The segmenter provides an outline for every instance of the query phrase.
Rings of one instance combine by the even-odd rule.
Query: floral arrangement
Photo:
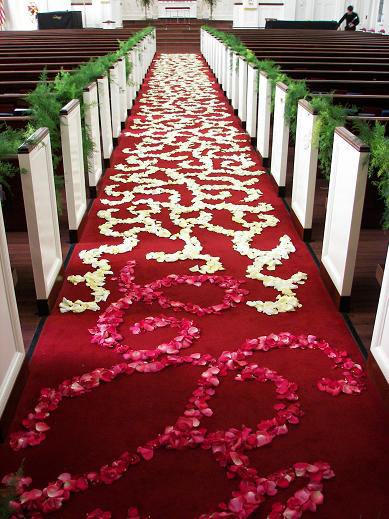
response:
[[[27,9],[29,13],[32,18],[36,18],[39,11],[38,6],[34,3],[30,3],[29,5],[28,3]]]

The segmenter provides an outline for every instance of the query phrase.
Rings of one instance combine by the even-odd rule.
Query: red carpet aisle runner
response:
[[[201,59],[195,55],[161,55],[154,64],[108,170],[101,198],[95,202],[85,232],[71,259],[57,309],[47,321],[34,354],[29,381],[22,397],[8,443],[2,450],[2,474],[13,472],[24,462],[14,517],[108,518],[147,517],[158,519],[271,517],[292,519],[300,517],[374,519],[388,517],[387,484],[388,447],[383,404],[361,369],[362,359],[340,315],[336,312],[320,280],[316,266],[291,226],[290,218],[271,187],[248,140]]]

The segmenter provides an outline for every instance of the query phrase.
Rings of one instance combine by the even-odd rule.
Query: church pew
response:
[[[353,276],[355,261],[352,257],[353,253],[356,253],[356,248],[358,244],[358,240],[360,225],[356,225],[354,220],[353,225],[349,225],[349,231],[346,237],[343,241],[345,243],[351,243],[354,248],[350,253],[350,249],[346,247],[339,247],[339,243],[334,240],[333,236],[329,242],[333,248],[329,255],[330,259],[329,264],[331,264],[331,260],[338,261],[337,270],[340,272],[336,272],[332,277],[327,272],[327,276],[323,271],[323,277],[327,283],[334,295],[337,296],[339,304],[346,303],[350,296],[351,292],[351,287]],[[378,89],[375,81],[370,81],[372,82],[361,83],[361,89],[363,93],[359,93],[355,95],[351,95],[345,90],[338,87],[334,96],[336,102],[347,105],[356,104],[360,111],[365,110],[370,111],[372,104],[375,112],[375,116],[367,115],[368,114],[357,117],[370,121],[374,121],[387,122],[388,118],[381,115],[380,113],[387,105],[388,100],[385,92],[379,94],[380,86]],[[300,167],[294,167],[300,171],[301,171],[301,165],[307,166],[309,171],[309,165],[314,170],[315,176],[314,181],[316,178],[316,173],[315,158],[313,157],[314,167],[309,163],[315,151],[312,146],[310,148],[307,144],[307,135],[305,135],[301,147],[309,154],[301,157],[299,160]],[[330,81],[323,82],[321,85],[316,81],[312,81],[313,75],[308,80],[308,88],[312,83],[315,87],[324,86],[328,88],[321,91],[322,95],[332,95],[328,87],[332,86]],[[363,196],[361,196],[361,190],[359,190],[358,200],[356,201],[357,205],[353,204],[347,204],[352,207],[352,212],[354,211],[362,213],[362,208],[356,206],[359,204],[363,206]],[[339,256],[343,256],[343,258],[337,257],[334,251],[336,247],[342,249]],[[366,157],[361,159],[359,163],[364,165],[365,169],[367,166],[367,162]],[[354,81],[352,84],[352,88],[346,87],[349,90],[355,91],[357,83]],[[347,210],[338,201],[337,205],[339,210]],[[353,191],[353,188],[349,185],[342,191],[347,191],[347,189]],[[363,174],[358,175],[358,173],[354,176],[358,181],[358,177],[362,177],[363,181]],[[373,70],[374,64],[370,65],[367,70]],[[290,56],[297,64],[298,58]],[[249,130],[249,118],[247,121],[246,129]],[[261,83],[260,82],[258,99],[260,97]],[[347,215],[345,214],[344,216],[347,228]],[[250,85],[248,84],[247,92],[250,93]],[[208,54],[208,62],[211,67],[210,58]],[[350,116],[350,120],[356,118],[356,116]],[[296,189],[298,192],[298,183],[296,183]],[[342,216],[337,220],[342,222]],[[327,251],[324,249],[323,258]],[[305,56],[301,61],[302,62],[306,60]],[[295,159],[296,160],[297,149],[296,148]],[[297,67],[302,68],[299,63]],[[314,73],[314,71],[309,70],[310,73]],[[345,173],[343,163],[343,174]],[[211,61],[215,57],[211,56]],[[341,283],[337,283],[340,278]],[[259,106],[258,108],[258,114],[260,111]],[[359,70],[363,70],[363,66]],[[279,145],[277,150],[279,153]],[[295,189],[295,185],[293,182],[293,186]],[[350,241],[347,240],[350,236]],[[348,281],[349,286],[346,285]],[[324,68],[321,64],[320,67]],[[343,274],[341,271],[343,268]],[[342,265],[342,260],[344,260]]]
[[[388,250],[383,276],[379,301],[374,328],[371,346],[371,353],[385,377],[386,382],[389,382],[389,337],[388,333],[389,329],[389,308],[388,304],[389,298],[389,247]]]
[[[48,130],[43,128],[38,130],[19,148],[18,153],[20,168],[23,172],[21,176],[23,194],[35,287],[37,300],[38,311],[40,315],[48,315],[55,301],[63,274],[63,262],[58,219],[58,215],[51,154],[50,138]]]
[[[368,146],[345,128],[337,128],[335,132],[330,181],[320,268],[322,278],[337,307],[342,311],[348,311],[349,309],[360,230],[367,177],[370,150]]]
[[[314,143],[314,128],[317,115],[310,103],[305,100],[300,100],[298,106],[297,127],[295,143],[295,147],[293,171],[293,183],[291,199],[291,215],[296,228],[302,238],[306,241],[310,241],[312,230],[314,201],[318,162],[318,150]],[[383,123],[389,122],[389,117],[374,117],[348,116],[347,121],[353,121],[357,119],[368,121],[372,123],[376,121]]]
[[[0,416],[2,416],[6,408],[7,403],[13,388],[17,380],[25,359],[25,352],[22,335],[18,309],[16,301],[13,278],[11,268],[6,235],[1,204],[0,205],[0,292],[2,296],[0,299],[0,326],[2,337],[2,347],[0,350]]]

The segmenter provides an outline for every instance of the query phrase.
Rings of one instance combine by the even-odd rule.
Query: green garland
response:
[[[243,57],[249,63],[267,74],[271,82],[272,88],[272,110],[274,106],[275,83],[282,81],[288,86],[285,109],[285,118],[289,122],[292,139],[295,139],[297,119],[298,100],[307,99],[318,114],[313,137],[314,143],[318,148],[318,159],[321,170],[325,177],[329,179],[331,168],[332,151],[335,127],[346,125],[347,116],[357,112],[357,108],[334,104],[332,96],[315,96],[310,93],[304,80],[295,80],[282,73],[279,66],[271,60],[259,60],[252,51],[245,46],[235,35],[223,32],[208,26],[201,27],[220,40],[234,52]],[[389,229],[389,140],[385,135],[385,126],[377,122],[372,128],[365,122],[354,121],[354,128],[358,133],[360,138],[370,146],[371,153],[369,167],[369,174],[385,204],[385,211],[383,217],[383,229]]]
[[[371,127],[366,121],[354,120],[353,125],[354,129],[359,132],[359,136],[370,148],[369,175],[373,182],[376,186],[379,194],[385,202],[385,208],[382,222],[385,229],[389,229],[389,140],[385,135],[385,126],[378,121]]]
[[[17,130],[7,127],[5,123],[3,123],[0,128],[0,156],[5,158],[11,155],[14,155],[19,146],[34,132],[34,128],[30,124],[23,130]],[[9,190],[8,180],[14,176],[15,174],[19,172],[19,168],[15,165],[7,160],[0,160],[0,185]]]
[[[49,128],[53,158],[53,165],[55,172],[62,159],[59,110],[72,99],[78,99],[81,104],[84,160],[86,165],[93,150],[93,144],[84,122],[85,107],[82,102],[83,89],[100,76],[106,74],[111,66],[122,57],[126,58],[127,79],[131,71],[132,66],[128,58],[128,52],[146,36],[152,33],[154,27],[148,27],[139,31],[126,41],[120,41],[118,51],[93,59],[79,66],[71,72],[62,71],[58,73],[53,82],[47,82],[47,72],[43,72],[35,89],[27,95],[27,102],[31,111],[31,121],[25,130],[15,130],[5,127],[0,134],[0,185],[8,187],[8,180],[20,170],[7,160],[7,155],[15,155],[19,147],[29,135],[39,128],[44,127]],[[56,185],[62,185],[62,177],[55,175]]]
[[[340,105],[333,105],[332,97],[320,96],[310,98],[310,103],[318,115],[315,124],[313,131],[313,145],[317,147],[319,151],[318,156],[319,165],[324,176],[329,179],[331,170],[332,152],[335,128],[341,126],[345,126],[347,114],[347,109]]]

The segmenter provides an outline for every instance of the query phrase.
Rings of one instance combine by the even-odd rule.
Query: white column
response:
[[[371,346],[371,352],[387,381],[389,383],[389,247],[388,251],[382,284],[374,328]]]
[[[0,417],[1,417],[18,376],[24,360],[25,354],[18,311],[15,295],[6,237],[1,205],[0,203],[0,311],[0,328],[1,332],[0,351]]]
[[[93,199],[97,196],[97,187],[103,171],[102,164],[101,138],[100,133],[99,115],[98,102],[97,83],[93,82],[86,87],[83,92],[84,114],[86,128],[93,143],[93,149],[89,155],[87,165],[90,194]]]
[[[257,126],[257,149],[265,163],[268,161],[269,155],[270,133],[271,105],[271,82],[268,76],[265,72],[260,71],[259,74],[258,103]]]
[[[247,101],[247,62],[243,58],[239,56],[239,72],[238,70],[239,78],[239,94],[238,111],[238,115],[241,121],[244,122],[246,121]]]
[[[335,130],[332,159],[331,172],[321,260],[321,273],[337,306],[342,309],[346,309],[349,301],[353,281],[356,256],[358,245],[366,184],[369,154],[369,147],[345,128],[340,127]]]
[[[102,76],[97,79],[98,90],[100,123],[103,152],[103,157],[105,160],[109,160],[113,151],[112,128],[111,113],[109,91],[109,85],[107,76]]]
[[[110,99],[111,107],[112,129],[112,134],[114,139],[119,137],[121,130],[120,107],[120,97],[119,82],[118,65],[116,62],[109,70]]]
[[[87,208],[84,166],[81,128],[80,105],[79,100],[72,100],[60,110],[60,121],[62,152],[64,170],[65,188],[70,240],[72,242],[78,242],[79,238],[81,224]]]
[[[51,295],[62,268],[62,255],[52,161],[50,138],[48,128],[43,128],[36,131],[18,150],[18,156],[20,168],[23,173],[21,177],[24,203],[35,288],[39,313],[43,315],[49,313],[51,304]],[[85,180],[83,185],[85,193]]]
[[[258,90],[258,69],[254,66],[248,63],[247,66],[247,96],[246,119],[246,130],[250,137],[252,138],[256,137],[257,127],[257,112]]]
[[[120,119],[123,124],[127,120],[127,80],[126,65],[126,61],[124,57],[118,60],[118,74],[119,84],[120,106]]]
[[[295,150],[294,162],[291,210],[293,220],[301,237],[306,241],[310,241],[312,228],[313,210],[315,194],[318,156],[318,148],[313,142],[313,135],[317,114],[309,103],[305,100],[300,100],[298,104],[297,124]]]
[[[233,55],[232,70],[232,105],[234,109],[234,110],[238,110],[239,102],[239,56],[234,51]]]
[[[285,116],[285,107],[287,92],[287,86],[283,83],[279,82],[276,86],[274,115],[273,126],[272,154],[271,157],[271,174],[278,187],[278,194],[282,195],[285,189],[289,140],[289,125]]]

